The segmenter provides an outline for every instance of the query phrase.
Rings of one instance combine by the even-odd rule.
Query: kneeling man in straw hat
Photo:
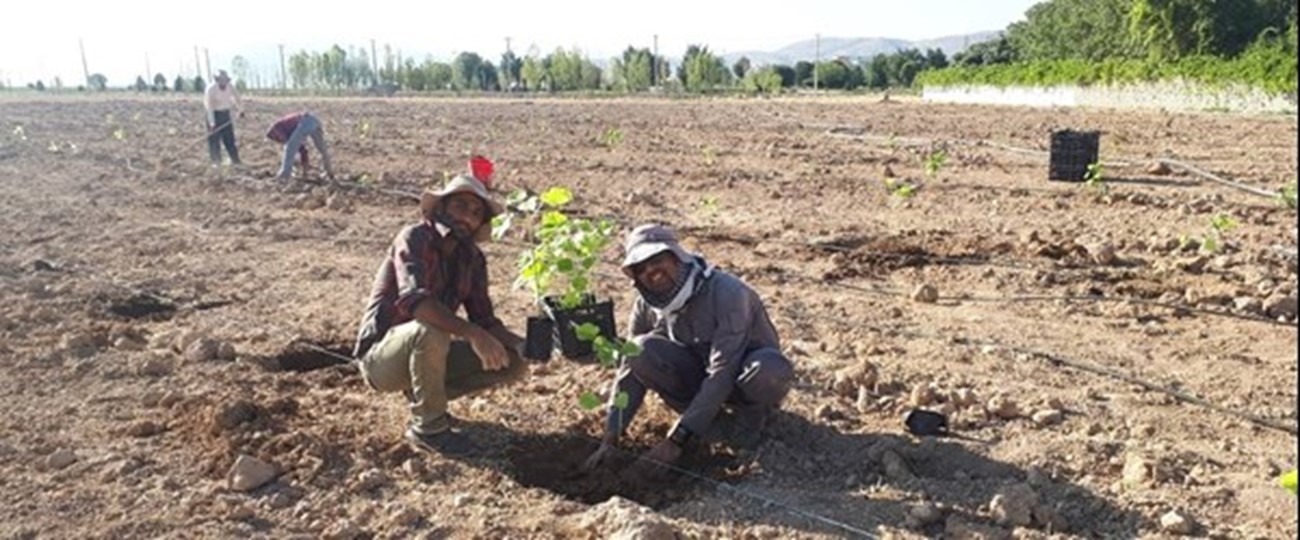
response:
[[[354,349],[365,380],[379,392],[406,392],[412,417],[405,436],[419,448],[448,455],[466,455],[478,450],[474,442],[454,429],[446,407],[449,401],[487,388],[523,379],[529,371],[520,353],[523,339],[506,328],[495,314],[489,293],[486,260],[478,244],[490,240],[491,219],[503,210],[477,179],[461,174],[439,191],[425,191],[421,201],[422,222],[405,227],[396,237],[380,264]],[[456,315],[461,306],[465,307],[466,319]]]

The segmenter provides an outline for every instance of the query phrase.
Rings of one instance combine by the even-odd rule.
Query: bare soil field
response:
[[[1150,164],[1169,156],[1250,185],[1272,190],[1297,177],[1297,118],[932,105],[880,100],[252,99],[237,129],[246,169],[209,166],[199,99],[0,98],[0,465],[0,538],[831,538],[863,536],[968,538],[1297,537],[1297,503],[1273,478],[1297,464],[1296,213],[1273,202]],[[304,341],[347,352],[375,269],[394,233],[417,218],[416,204],[380,190],[417,191],[461,170],[476,150],[497,161],[497,190],[569,186],[582,213],[613,217],[625,229],[657,220],[676,226],[687,244],[764,295],[799,379],[768,440],[752,455],[705,447],[684,464],[692,473],[655,486],[631,482],[610,471],[582,477],[576,466],[594,446],[601,419],[577,406],[577,396],[611,376],[599,367],[558,358],[535,366],[528,381],[452,403],[452,412],[486,452],[457,461],[417,452],[401,440],[407,411],[401,396],[374,393],[351,367],[299,345]],[[320,115],[345,184],[273,182],[280,148],[262,135],[275,118],[304,106]],[[1053,129],[1100,129],[1109,195],[1078,184],[1047,181],[1045,150]],[[499,314],[519,333],[533,309],[528,292],[511,289],[523,237],[517,230],[510,240],[485,246]],[[916,405],[948,413],[958,437],[918,438],[906,434],[901,417]],[[634,453],[658,441],[675,417],[653,397],[624,447]],[[610,264],[597,284],[624,321],[633,291]],[[242,454],[271,464],[269,481],[249,486],[227,476]],[[1217,217],[1235,222],[1209,254],[1197,250]],[[1151,387],[1175,389],[1255,420],[1188,403]],[[912,197],[893,195],[883,182],[891,175],[918,187]],[[1151,383],[1145,386],[1083,369],[1090,365]],[[933,174],[925,162],[939,148],[949,157]]]

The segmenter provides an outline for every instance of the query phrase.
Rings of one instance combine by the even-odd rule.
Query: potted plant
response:
[[[594,352],[592,339],[582,340],[577,331],[584,323],[594,325],[606,339],[615,339],[613,300],[598,300],[591,290],[591,276],[600,261],[600,256],[612,239],[615,227],[609,220],[572,217],[561,210],[574,199],[567,188],[555,187],[533,197],[523,192],[512,193],[507,199],[508,211],[494,220],[494,235],[500,238],[520,215],[535,222],[530,234],[533,247],[521,254],[515,287],[530,289],[543,317],[550,322],[551,334],[562,354],[571,359],[589,359]],[[529,334],[525,348],[531,359],[545,361],[550,355],[541,356],[542,351],[549,351],[542,336],[547,326],[540,316],[528,319]]]

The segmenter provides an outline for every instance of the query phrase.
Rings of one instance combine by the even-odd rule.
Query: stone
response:
[[[1003,420],[1009,420],[1019,418],[1021,414],[1018,404],[1013,400],[1002,396],[998,396],[991,399],[986,406],[987,411],[991,414]]]
[[[878,370],[874,364],[866,360],[862,360],[856,365],[839,370],[835,374],[832,388],[835,393],[843,397],[850,398],[856,397],[859,387],[874,388],[878,381]]]
[[[44,463],[47,468],[53,470],[61,470],[75,463],[79,458],[76,453],[72,450],[64,448],[60,448],[46,457]]]
[[[227,481],[230,488],[236,491],[247,492],[254,490],[274,480],[279,475],[275,466],[257,458],[241,454],[236,459],[227,475]]]
[[[935,286],[927,284],[922,284],[915,289],[911,295],[911,299],[916,302],[921,303],[933,304],[939,300],[939,292]]]
[[[214,340],[204,338],[200,338],[189,344],[184,350],[184,357],[188,362],[197,363],[209,362],[217,359],[219,351],[220,343]]]
[[[1061,513],[1055,508],[1045,504],[1041,504],[1033,510],[1033,520],[1042,528],[1051,533],[1061,533],[1069,530],[1069,524]]]
[[[259,408],[251,402],[246,400],[239,400],[232,403],[229,403],[221,407],[215,416],[215,420],[218,426],[227,430],[232,429],[244,423],[253,421],[259,415]]]
[[[377,469],[368,469],[360,474],[353,486],[354,490],[360,492],[371,491],[383,487],[389,483],[389,478],[381,471]]]
[[[1065,417],[1062,411],[1054,409],[1047,409],[1034,413],[1031,418],[1034,424],[1040,427],[1046,427],[1055,425],[1061,423]]]
[[[870,392],[866,386],[859,386],[857,389],[857,396],[855,402],[855,407],[858,412],[862,413],[866,413],[871,411],[875,402]]]
[[[237,355],[235,347],[231,343],[222,341],[218,344],[215,359],[225,361],[234,361]]]
[[[1261,315],[1265,313],[1264,302],[1258,298],[1245,296],[1234,299],[1233,304],[1234,309],[1239,313],[1251,315]]]
[[[885,475],[890,479],[894,481],[899,482],[910,480],[915,477],[910,467],[902,457],[897,453],[891,450],[886,450],[881,455],[880,461],[885,471]]]
[[[145,349],[145,344],[133,337],[129,336],[120,336],[114,340],[113,347],[120,350],[129,351],[139,351]]]
[[[933,386],[928,383],[920,383],[913,388],[911,394],[911,405],[919,407],[924,407],[936,402],[937,398],[937,394]]]
[[[1027,527],[1034,523],[1033,512],[1039,504],[1039,496],[1032,488],[1025,484],[1017,484],[1002,489],[993,497],[989,506],[991,515],[1000,526]]]
[[[1093,262],[1102,266],[1114,266],[1118,261],[1115,248],[1111,245],[1107,243],[1103,243],[1092,247],[1088,252]]]
[[[978,397],[973,389],[965,388],[955,390],[950,398],[950,401],[962,408],[970,407],[978,403]]]
[[[1149,164],[1145,170],[1147,174],[1158,176],[1170,175],[1171,171],[1170,167],[1163,161],[1156,161]]]
[[[130,424],[125,431],[127,435],[138,438],[147,438],[164,432],[166,428],[161,424],[152,420],[145,419],[136,421]]]
[[[1162,531],[1175,535],[1186,536],[1194,534],[1196,530],[1196,524],[1190,517],[1179,511],[1175,510],[1162,515],[1159,521]]]
[[[1133,488],[1143,486],[1149,483],[1152,479],[1152,468],[1150,463],[1145,457],[1135,453],[1130,453],[1125,456],[1124,464],[1121,474],[1121,478],[1122,484],[1126,487]]]
[[[944,514],[942,510],[932,502],[924,502],[919,504],[912,506],[908,513],[907,520],[907,524],[910,528],[917,529],[926,527],[941,522],[944,518]]]
[[[1287,296],[1276,294],[1267,299],[1264,303],[1264,311],[1270,318],[1291,320],[1297,318],[1297,297],[1293,295]]]
[[[176,334],[176,340],[173,346],[176,351],[183,352],[189,349],[192,344],[202,339],[203,335],[197,331],[191,330]]]
[[[138,364],[137,371],[141,376],[152,377],[164,377],[172,374],[175,369],[175,365],[171,360],[160,357],[153,357],[144,360]]]

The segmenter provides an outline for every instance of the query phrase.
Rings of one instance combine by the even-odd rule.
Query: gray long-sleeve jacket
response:
[[[678,422],[693,434],[704,434],[733,390],[746,354],[756,349],[770,347],[780,349],[779,338],[759,296],[750,286],[731,274],[715,270],[697,292],[675,316],[671,335],[668,329],[668,321],[661,319],[640,296],[635,300],[630,320],[630,338],[652,333],[671,338],[687,347],[703,364],[706,377],[699,390]],[[645,388],[623,367],[616,382],[616,391],[628,391],[630,401],[621,416],[611,406],[606,428],[619,432],[629,424],[644,399]]]

